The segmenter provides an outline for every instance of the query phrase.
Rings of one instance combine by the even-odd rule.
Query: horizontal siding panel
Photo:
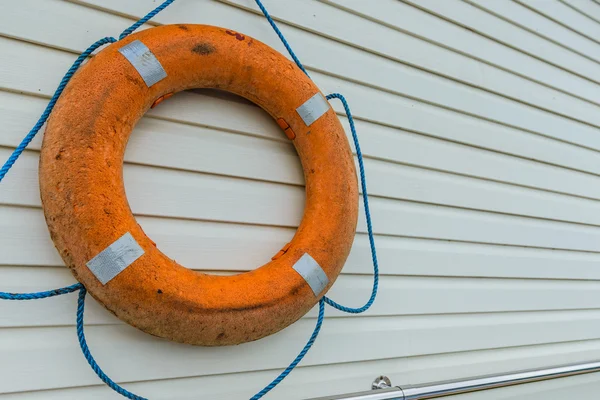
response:
[[[381,1],[376,8],[359,1],[328,2],[339,10],[312,1],[309,8],[299,3],[273,2],[270,13],[279,20],[304,29],[330,37],[349,45],[407,64],[480,88],[494,92],[568,117],[596,124],[595,119],[589,112],[595,113],[598,106],[523,78],[519,72],[520,64],[542,64],[541,71],[548,69],[548,65],[496,43],[408,5],[392,1]],[[511,70],[490,64],[483,54],[492,52],[505,54],[504,63],[511,63]],[[259,12],[253,1],[244,0],[223,0],[233,4]],[[553,73],[558,81],[568,81],[573,78],[562,70],[554,69]],[[405,79],[386,79],[388,88],[393,88],[395,81],[402,83]],[[593,70],[598,76],[600,72],[599,64],[583,59],[594,66]],[[570,86],[568,93],[583,85],[579,82]],[[539,81],[541,74],[539,70],[535,75],[527,77]],[[462,102],[455,97],[452,107],[458,106]],[[379,14],[383,16],[387,26],[380,24]],[[320,18],[312,17],[316,10]],[[286,31],[294,32],[292,28],[286,27]],[[470,97],[462,96],[467,103]],[[504,102],[502,107],[511,107]],[[340,9],[350,11],[344,14]],[[515,106],[525,110],[520,104]],[[369,32],[369,36],[362,33]]]
[[[592,0],[563,0],[563,3],[578,11],[578,12],[599,23],[600,23],[600,5]]]
[[[460,80],[532,104],[564,114],[565,109],[560,111],[561,104],[568,104],[574,102],[567,97],[575,96],[598,104],[598,96],[592,91],[596,85],[584,78],[571,74],[559,67],[553,66],[543,61],[477,33],[432,14],[419,9],[427,4],[418,2],[407,4],[386,0],[379,2],[378,7],[370,7],[367,3],[354,0],[347,1],[327,0],[327,3],[364,17],[377,23],[390,27],[397,31],[396,36],[401,37],[406,34],[423,39],[413,51],[414,56],[405,55],[405,46],[396,47],[396,53],[402,53],[402,60],[409,61],[418,54],[422,60],[430,52],[436,52],[428,42],[447,49],[456,54],[440,53],[437,60],[438,70],[459,70],[447,76],[457,77],[461,76]],[[423,61],[417,64],[431,70]],[[560,95],[550,94],[557,91],[565,93]],[[586,60],[591,65],[590,69],[594,68],[594,63]],[[471,19],[462,19],[471,23]],[[492,20],[492,25],[499,22]],[[462,61],[454,63],[454,59]],[[555,89],[547,89],[540,85]],[[576,112],[572,115],[582,115]],[[426,50],[425,55],[420,54]],[[468,74],[469,78],[462,76]],[[594,69],[596,76],[598,71]]]
[[[258,206],[266,207],[266,213],[280,209],[283,214],[267,220],[249,221],[244,219],[247,212],[244,208],[235,210],[240,214],[237,219],[227,221],[265,223],[280,225],[298,225],[303,204],[302,173],[297,157],[290,148],[275,142],[243,137],[232,137],[226,133],[169,124],[147,118],[140,125],[131,144],[125,159],[135,164],[125,164],[125,180],[127,189],[136,188],[131,199],[134,209],[143,214],[156,215],[156,211],[144,211],[136,205],[155,202],[170,205],[177,214],[163,214],[185,218],[207,219],[198,214],[204,205],[209,205],[212,199],[218,204],[223,196],[223,201],[243,201],[225,192],[223,182],[231,182],[246,194],[272,187],[271,198],[261,198]],[[534,190],[434,171],[368,159],[365,163],[369,178],[370,196],[482,210],[591,225],[600,225],[600,202]],[[38,152],[26,151],[19,161],[19,166],[6,179],[0,197],[0,203],[15,205],[40,206],[38,182]],[[187,161],[179,147],[189,139]],[[168,132],[168,140],[161,144],[157,132]],[[11,150],[0,148],[0,159],[7,159]],[[171,132],[177,128],[182,140],[173,140]],[[276,185],[256,180],[272,181],[294,185]],[[157,164],[172,167],[167,169],[144,166]],[[192,168],[204,174],[179,171]],[[426,157],[436,155],[431,148]],[[253,179],[241,180],[221,175]],[[188,209],[180,208],[178,204],[188,204]],[[282,204],[291,205],[292,214]],[[402,182],[402,185],[390,185],[390,182]],[[283,165],[274,170],[269,165]],[[410,147],[406,145],[403,151],[410,152]],[[263,197],[270,197],[267,190]],[[229,218],[237,218],[231,213]],[[455,160],[465,159],[456,156]]]
[[[357,85],[337,86],[341,81],[334,78],[321,76],[324,83],[334,90],[344,91],[350,99],[378,98],[378,102],[370,104],[366,101],[362,104],[367,119],[399,124],[407,129],[431,135],[491,148],[525,157],[600,174],[600,166],[596,161],[597,152],[570,146],[533,135],[513,132],[508,128],[481,121],[465,115],[423,104],[420,111],[414,108],[414,102],[392,95]],[[228,102],[219,98],[214,105],[211,98],[188,95],[179,101],[175,98],[151,111],[150,115],[196,124],[221,127],[236,132],[244,131],[254,135],[273,137],[283,140],[283,136],[267,114],[245,104]],[[57,77],[65,70],[72,60],[70,55],[33,46],[0,39],[0,49],[3,43],[13,43],[8,47],[14,47],[14,59],[21,60],[4,77],[0,65],[0,85],[15,91],[26,89],[30,93],[37,92],[40,85],[50,86],[51,76],[45,81],[36,82],[27,76],[42,76],[52,69],[52,56],[57,65],[54,69]],[[38,51],[45,52],[46,62],[43,67],[38,63],[34,71],[26,71],[19,66],[21,62],[33,68],[33,64],[28,64],[21,56],[28,51],[33,59]],[[593,190],[597,185],[592,183],[580,184],[575,179],[586,179],[584,175],[569,174],[568,178],[549,180],[562,184],[571,184],[580,189]],[[16,143],[22,135],[22,129],[30,129],[35,113],[28,119],[8,117],[9,122],[22,125],[12,133],[16,137],[10,143]],[[376,124],[360,123],[357,128],[387,132],[391,131]],[[394,118],[395,113],[387,113],[386,109],[407,110],[406,117]],[[547,169],[528,162],[513,175],[527,177],[521,171],[526,165],[530,171],[535,167]],[[378,148],[386,148],[389,155],[399,150],[381,142]],[[17,109],[6,96],[8,105],[1,105],[12,111]],[[491,164],[489,159],[498,155],[491,155],[481,167]],[[535,185],[531,179],[525,186]],[[546,180],[534,179],[538,184]],[[333,102],[334,107],[340,107],[339,103]],[[370,135],[360,135],[367,140]],[[48,95],[52,89],[44,89]],[[488,135],[480,135],[485,130]],[[365,145],[365,152],[370,151]],[[394,136],[388,134],[388,139]]]
[[[293,150],[289,145],[251,139],[189,126],[173,125],[152,119],[143,119],[132,138],[125,158],[133,162],[290,183],[301,184],[302,174]],[[598,177],[587,175],[452,143],[445,142],[364,122],[358,126],[366,133],[362,137],[364,152],[370,157],[405,163],[430,169],[446,171],[525,186],[595,198],[600,197]],[[372,185],[372,193],[383,196],[463,207],[573,221],[593,224],[597,202],[543,193],[481,181],[476,181],[434,172],[419,171],[412,168],[391,165],[367,159],[367,174]],[[16,145],[34,118],[34,113],[43,102],[34,98],[0,93],[0,115],[6,123],[7,135],[0,138],[0,144],[7,146]],[[198,108],[211,99],[182,93],[163,106],[175,111],[181,104],[198,99]],[[19,183],[19,178],[11,176],[25,172],[15,171],[8,176],[7,182]],[[427,180],[432,180],[431,190],[435,193],[422,193]],[[282,168],[274,169],[267,163],[258,162],[265,157]],[[253,107],[246,111],[249,117],[263,115]],[[386,182],[401,180],[403,185],[390,185]],[[32,148],[40,148],[39,138],[32,144]],[[274,128],[273,134],[284,136]],[[472,196],[464,190],[473,190]]]
[[[584,145],[589,147],[600,148],[598,143],[594,144],[593,128],[588,126],[527,107],[500,97],[482,93],[469,87],[463,87],[415,69],[408,69],[400,64],[378,57],[370,56],[364,52],[355,50],[347,46],[340,46],[329,40],[291,28],[290,32],[291,36],[298,35],[297,41],[307,42],[304,58],[309,67],[316,62],[318,71],[326,70],[330,74],[352,78],[362,83],[396,91],[405,96],[455,109],[513,126]],[[218,20],[211,20],[212,25],[219,22],[219,18],[226,19],[222,22],[236,22],[247,28],[248,32],[274,46],[281,47],[273,35],[260,29],[262,18],[218,3],[207,2],[202,4],[203,13],[208,13]],[[597,118],[596,106],[585,104],[578,104],[567,115],[573,115],[584,109],[589,109],[588,115],[592,118]],[[328,47],[335,48],[338,56],[334,58],[323,57],[324,52],[329,53]],[[74,41],[64,37],[57,46],[63,47]],[[56,35],[46,37],[41,33],[38,40],[52,41]],[[378,74],[365,74],[365,70],[372,69],[380,71]],[[88,45],[68,45],[80,51]],[[389,85],[396,85],[396,81],[403,86],[395,89]],[[523,85],[511,85],[503,84],[504,87],[519,87]],[[556,98],[556,95],[546,95],[541,98]],[[563,110],[568,101],[561,101]],[[328,65],[320,65],[324,60],[328,60]],[[537,91],[524,89],[525,92],[534,93]],[[548,122],[542,129],[540,122]],[[529,125],[532,120],[536,121],[536,125]],[[373,79],[383,80],[377,84]],[[568,136],[564,134],[566,128],[569,132]],[[27,32],[37,32],[31,29]],[[328,6],[327,9],[336,10]],[[190,13],[184,9],[186,15]],[[581,134],[581,139],[576,138]]]
[[[259,182],[158,168],[132,166],[125,170],[126,185],[132,210],[139,215],[208,221],[295,227],[300,224],[304,203],[304,192],[302,188],[263,182]],[[374,232],[382,235],[439,239],[545,248],[600,252],[600,231],[598,227],[513,216],[394,200],[389,198],[372,197],[370,202],[373,217],[377,222],[374,226]],[[8,191],[15,203],[39,206],[38,196],[19,190]],[[19,180],[17,188],[29,181],[29,188],[35,188],[36,174],[30,174],[24,179]],[[357,232],[366,232],[366,225],[360,208]],[[31,158],[30,172],[36,171],[35,158]],[[26,196],[35,203],[28,204]]]
[[[495,43],[415,8],[398,2],[382,1],[375,8],[359,0],[330,2],[335,8],[312,1],[307,4],[292,2],[274,2],[270,8],[270,14],[287,24],[329,37],[368,52],[382,55],[393,60],[435,73],[539,107],[567,117],[581,120],[597,125],[597,114],[598,106],[530,81],[514,73],[516,66],[509,72],[480,61],[477,53],[480,48],[499,46]],[[384,26],[375,21],[353,15],[357,9],[362,10],[356,14],[363,16],[375,12],[386,15],[388,21],[396,21],[393,27]],[[382,76],[386,83],[385,87],[392,89],[399,83],[406,86],[408,80],[401,75],[394,79],[388,76]],[[228,3],[259,12],[254,2],[246,0],[222,0]],[[462,95],[454,99],[452,107],[456,108],[464,98],[461,109],[467,110],[470,97]],[[600,77],[600,65],[585,59],[596,76]],[[501,49],[513,56],[507,58],[517,65],[513,49]],[[499,108],[511,107],[505,101]],[[512,104],[523,111],[522,104]],[[566,73],[556,70],[557,77]],[[536,63],[540,61],[530,59],[524,61]],[[397,88],[398,93],[410,93]],[[383,72],[381,64],[376,70]],[[569,80],[568,76],[562,76],[562,80]],[[414,81],[416,85],[423,86],[419,81]],[[314,18],[316,11],[321,18]],[[491,112],[486,108],[486,116]],[[351,10],[352,14],[342,12]],[[304,48],[301,54],[308,52]],[[463,50],[469,48],[469,53]]]
[[[600,287],[600,282],[543,280],[528,280],[465,278],[411,277],[385,276],[380,283],[380,291],[377,301],[366,315],[372,316],[396,316],[450,314],[477,314],[503,312],[558,311],[596,309],[600,308],[600,298],[596,295]],[[9,302],[0,307],[0,327],[7,328],[42,326],[67,326],[75,324],[74,316],[75,294],[40,302]],[[53,268],[43,267],[23,268],[6,266],[0,268],[3,281],[1,290],[12,292],[32,292],[70,285],[74,280],[67,268]],[[343,304],[360,307],[369,297],[372,284],[372,276],[343,274],[329,293],[330,297]],[[92,325],[114,325],[122,323],[90,298],[90,305],[86,311],[86,323]],[[332,309],[327,311],[328,316],[345,317],[349,315]],[[307,317],[315,318],[317,314],[314,309]]]
[[[497,125],[471,117],[467,115],[424,104],[418,108],[414,102],[388,93],[378,92],[374,89],[358,85],[349,85],[339,79],[313,74],[316,82],[333,91],[344,92],[353,104],[359,103],[357,109],[362,110],[362,114],[366,120],[416,132],[471,144],[462,138],[466,136],[474,135],[483,136],[481,132],[486,131],[486,138],[480,140],[493,140],[498,143],[498,137],[488,136],[495,133]],[[540,154],[548,148],[538,149],[534,149],[509,152],[527,158],[544,161],[546,156]],[[550,164],[564,165],[566,159],[563,155],[558,162],[549,161]],[[538,153],[531,158],[526,155],[530,152]],[[377,98],[377,101],[367,102],[368,98]],[[504,134],[500,135],[500,141],[504,140]],[[568,145],[563,147],[566,151],[570,150]],[[593,135],[597,135],[597,130],[593,129]],[[577,161],[569,158],[568,163]],[[432,135],[428,132],[440,132]],[[392,113],[385,110],[396,110]],[[361,111],[357,111],[356,115],[360,115]],[[480,148],[476,142],[472,144]],[[358,102],[352,100],[364,99]],[[572,130],[568,134],[575,134]],[[506,146],[514,145],[514,142]]]
[[[600,25],[578,12],[561,1],[555,0],[514,0],[536,11],[550,19],[555,21],[590,39],[600,43]]]
[[[341,363],[510,347],[597,339],[600,326],[599,311],[559,312],[475,315],[459,315],[400,317],[369,317],[369,323],[357,324],[355,318],[334,318],[328,320],[313,348],[306,356],[304,365]],[[314,319],[303,319],[281,332],[263,340],[230,347],[194,347],[161,341],[126,325],[92,325],[85,329],[89,344],[99,364],[119,381],[131,381],[241,372],[285,367],[305,341],[314,327]],[[0,387],[3,393],[95,384],[98,377],[89,369],[76,344],[74,327],[7,328],[0,331],[0,349],[5,365],[0,376]],[[368,341],[369,346],[355,346]]]
[[[509,372],[515,363],[524,368],[542,368],[555,362],[564,363],[572,363],[585,361],[590,357],[599,356],[598,340],[580,342],[533,346],[527,348],[528,356],[524,358],[522,348],[512,348],[405,358],[398,358],[316,366],[300,367],[269,395],[271,398],[294,399],[303,399],[326,395],[368,390],[368,384],[373,378],[373,372],[383,372],[392,379],[392,383],[401,382],[408,384],[424,383],[433,380],[446,380],[470,376],[475,369],[482,374]],[[140,394],[150,396],[154,399],[198,399],[199,390],[207,399],[214,395],[221,399],[235,399],[246,398],[260,389],[263,383],[271,380],[280,370],[264,370],[260,371],[238,373],[234,375],[208,375],[195,377],[126,383],[126,388]],[[98,399],[116,399],[120,398],[106,387],[96,383],[95,386],[72,387],[67,389],[7,394],[0,394],[1,400],[11,400]],[[520,387],[524,389],[532,386],[528,385]],[[235,378],[235,386],[230,383]],[[484,392],[488,395],[495,392]]]
[[[449,20],[457,25],[466,27],[474,32],[539,59],[544,62],[578,75],[596,83],[600,82],[600,67],[597,63],[532,34],[469,4],[460,0],[454,0],[439,2],[428,0],[404,0],[410,3]],[[596,86],[590,81],[587,85],[592,88]]]
[[[599,44],[561,25],[518,3],[511,1],[479,0],[464,0],[472,4],[481,8],[517,25],[522,29],[526,29],[535,34],[543,37],[565,47],[588,57],[600,63],[600,48]],[[584,0],[580,3],[592,3],[592,1]]]
[[[595,136],[596,130],[592,127],[528,107],[523,107],[517,103],[470,88],[417,70],[407,68],[402,65],[380,57],[373,57],[346,46],[337,45],[333,42],[316,35],[309,35],[290,26],[288,34],[290,40],[300,41],[304,43],[303,59],[308,68],[315,64],[314,71],[327,71],[327,75],[349,78],[353,81],[394,92],[403,96],[439,106],[482,117],[494,121],[591,147],[599,149]],[[200,5],[203,13],[211,12],[211,20],[206,23],[219,24],[223,18],[221,25],[236,23],[237,29],[253,36],[278,49],[284,50],[276,37],[259,28],[263,22],[263,17],[243,12],[237,16],[236,9],[219,3],[208,2]],[[331,86],[313,72],[312,77],[322,87],[331,91]],[[355,111],[360,110],[362,97],[356,96],[352,102]],[[334,50],[337,57],[326,57]],[[327,65],[319,65],[323,60],[327,60]],[[347,90],[335,88],[345,93],[351,93]],[[378,71],[377,75],[367,71]],[[177,21],[182,22],[183,15]],[[190,10],[185,10],[188,16]],[[570,134],[565,134],[567,128]]]
[[[1,35],[26,40],[34,43],[45,44],[49,41],[53,42],[54,47],[69,50],[68,46],[62,45],[55,38],[66,37],[86,48],[103,36],[117,36],[122,31],[132,25],[134,21],[129,18],[98,12],[90,13],[87,9],[66,1],[58,0],[41,1],[31,0],[21,0],[18,7],[5,7],[0,17]],[[145,24],[137,30],[142,30],[152,26],[149,24]],[[49,19],[61,23],[51,24],[44,23]],[[40,40],[40,34],[46,38]]]
[[[367,51],[436,72],[477,86],[496,85],[493,90],[552,110],[574,118],[586,109],[592,113],[582,119],[596,118],[594,111],[596,107],[556,92],[543,94],[547,89],[501,71],[429,43],[351,15],[338,12],[333,8],[314,2],[309,3],[310,7],[292,2],[286,3],[274,2],[268,6],[274,16],[287,21],[293,25],[327,36]],[[381,72],[359,80],[363,82],[377,78],[384,79],[385,83],[377,86],[393,89],[393,85],[402,84],[403,88],[397,91],[412,96],[407,90],[409,84],[419,85],[422,80],[418,70],[407,70],[413,75],[402,79],[398,73],[389,75],[383,74],[384,68],[387,63],[380,59],[375,69]],[[330,64],[334,62],[344,62],[343,57],[329,58],[310,54],[321,48],[323,44],[308,45],[302,50],[303,62],[309,67],[314,66],[319,70],[335,71],[336,67]],[[256,29],[261,17],[257,17],[257,24],[248,24],[248,17],[232,20],[232,11],[227,9],[227,19],[223,19],[223,24],[235,22],[240,26],[248,26],[248,33],[275,46],[281,46],[268,31],[266,36]],[[423,27],[432,25],[426,14],[409,6],[410,10],[394,13],[396,21],[400,18],[412,21],[408,26],[412,27],[418,21],[428,22],[419,26]],[[173,22],[187,18],[185,10],[176,10],[158,17],[158,21]],[[361,66],[360,70],[367,70],[365,61],[360,62],[356,55],[348,58],[350,63],[344,66],[344,71],[341,76],[348,76],[353,65]],[[306,41],[306,37],[289,25],[286,29],[286,34],[293,42]],[[476,93],[470,92],[465,88],[462,95],[455,97],[451,107],[456,107],[463,97],[468,98]],[[252,1],[236,0],[236,4],[246,7],[256,7]],[[134,7],[114,3],[114,8],[120,10]],[[552,80],[556,82],[567,81],[568,77],[562,76]],[[379,2],[377,9],[384,9],[387,13],[385,2]],[[573,110],[565,113],[565,107],[569,104],[574,104]],[[443,35],[447,38],[457,37],[457,32]],[[428,95],[441,93],[440,87],[434,91],[428,91]],[[533,76],[538,77],[542,68],[538,66]],[[507,90],[520,90],[518,94],[514,92],[506,94]],[[329,62],[326,66],[318,66],[319,62]],[[198,4],[198,7],[205,8],[209,4]],[[476,43],[475,49],[486,47]],[[369,35],[361,35],[365,31],[373,32]],[[535,101],[530,96],[540,95]],[[407,29],[407,24],[402,23],[403,30]],[[511,107],[505,101],[502,107]],[[106,6],[111,3],[102,2],[102,7]],[[376,40],[385,36],[388,40]],[[564,74],[560,69],[554,73]],[[416,12],[422,15],[410,16]],[[428,31],[439,31],[439,29],[429,29]],[[335,53],[341,56],[339,48]],[[439,20],[434,28],[439,28]],[[446,70],[452,67],[452,73]],[[459,88],[454,84],[454,91]],[[95,0],[93,4],[101,4]],[[572,89],[576,84],[568,86]],[[489,107],[486,112],[492,112]],[[317,18],[312,15],[322,16]]]
[[[502,246],[383,236],[377,236],[378,255],[384,274],[414,275],[506,277],[600,280],[600,271],[596,267],[600,259],[600,254],[545,249],[517,248]],[[189,268],[198,269],[223,270],[244,271],[264,263],[293,237],[294,229],[259,226],[213,223],[202,221],[170,220],[163,218],[139,217],[138,221],[158,245],[161,250]],[[50,239],[41,210],[24,208],[2,207],[0,211],[0,254],[5,265],[42,265],[59,266],[63,264]],[[370,252],[366,235],[358,234],[344,272],[368,274],[372,271]]]
[[[236,400],[247,398],[258,391],[278,374],[281,370],[259,371],[238,373],[234,375],[211,375],[196,377],[148,381],[125,384],[126,389],[153,399],[197,400],[199,391],[202,397],[207,399]],[[332,395],[352,391],[362,391],[370,388],[365,383],[373,380],[373,369],[384,368],[389,371],[397,370],[397,360],[382,360],[375,362],[364,362],[306,367],[298,367],[286,380],[286,384],[279,386],[268,395],[272,398],[293,399],[301,400],[310,397],[318,397],[328,394]],[[8,394],[0,394],[0,400],[21,400],[25,399],[64,400],[83,399],[90,400],[117,400],[123,398],[107,387],[98,385],[92,386]]]
[[[373,160],[366,161],[371,193],[389,197],[397,197],[412,200],[541,217],[561,219],[593,224],[593,212],[585,211],[597,208],[597,202],[526,190],[520,187],[511,187],[487,181],[475,181],[446,174],[441,171],[552,191],[587,197],[600,197],[598,178],[501,154],[490,152],[365,122],[358,122],[357,126],[360,130],[363,153],[369,158],[411,165],[441,172],[417,170],[407,166],[391,165]],[[142,119],[131,139],[126,155],[126,160],[137,163],[296,184],[303,183],[303,176],[292,147],[287,143],[279,143],[229,135],[222,131],[238,127],[235,121],[230,124],[221,123],[219,113],[226,119],[226,112],[215,112],[201,122],[219,128],[219,132],[200,127],[157,121],[154,117]],[[5,123],[6,134],[0,138],[0,145],[15,146],[36,117],[35,113],[44,106],[42,99],[0,92],[0,117]],[[164,104],[163,116],[189,104],[202,108],[214,98],[183,92]],[[260,120],[264,113],[257,108],[230,102],[247,118]],[[268,120],[264,133],[283,141],[282,134],[272,121]],[[40,149],[41,135],[32,142],[31,148]],[[429,187],[438,194],[423,193],[423,189]],[[401,181],[403,185],[388,185],[388,181]],[[17,183],[19,178],[10,178],[15,171],[7,179]],[[259,129],[247,133],[252,135],[260,133]],[[272,163],[282,166],[276,169],[271,167]],[[598,164],[590,154],[589,161]],[[566,215],[580,213],[578,218]],[[426,181],[432,181],[431,186],[425,185]]]

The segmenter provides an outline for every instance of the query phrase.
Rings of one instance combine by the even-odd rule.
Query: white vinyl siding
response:
[[[365,390],[376,375],[387,374],[397,386],[600,359],[600,3],[588,0],[263,0],[323,93],[341,92],[351,103],[362,145],[382,276],[379,297],[369,313],[352,317],[327,307],[322,333],[300,366],[264,399],[300,399]],[[124,177],[129,202],[141,226],[165,253],[189,268],[221,274],[243,272],[263,264],[291,239],[302,215],[304,203],[303,172],[293,147],[267,113],[244,100],[210,90],[182,92],[149,112],[135,128],[125,155]],[[222,348],[192,347],[157,339],[120,322],[88,296],[85,323],[90,349],[107,374],[133,392],[151,399],[248,399],[285,368],[307,341],[316,323],[316,309],[286,330],[257,342]],[[101,37],[116,35],[158,4],[160,0],[21,0],[2,3],[0,18],[0,162],[4,161],[37,119],[62,76],[80,52]],[[94,375],[79,350],[75,329],[76,294],[29,302],[0,302],[0,400],[120,399]],[[40,204],[37,173],[41,132],[0,185],[0,291],[25,292],[56,288],[75,283],[50,241]],[[170,23],[200,23],[228,27],[260,40],[288,55],[253,0],[178,0],[143,28]],[[355,243],[343,273],[329,294],[339,303],[360,307],[371,293],[372,267],[362,208]],[[600,374],[460,396],[456,400],[598,398]],[[350,134],[341,103],[331,102]]]

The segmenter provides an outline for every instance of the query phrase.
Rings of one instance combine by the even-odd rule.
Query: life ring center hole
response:
[[[303,169],[294,147],[271,116],[259,107],[245,99],[230,93],[209,89],[180,92],[148,112],[134,128],[125,152],[124,183],[129,204],[140,226],[161,251],[181,265],[201,272],[219,274],[236,274],[254,269],[268,262],[287,243],[292,239],[302,218],[305,200]]]

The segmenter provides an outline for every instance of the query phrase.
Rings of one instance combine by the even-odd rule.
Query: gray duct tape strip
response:
[[[119,274],[140,257],[144,254],[144,251],[129,232],[128,232],[118,239],[88,262],[85,264],[104,286],[107,283]]]
[[[329,281],[328,277],[318,263],[306,252],[293,266],[293,269],[303,277],[309,285],[316,296],[318,296],[325,288],[328,285]]]
[[[134,66],[145,82],[148,87],[150,87],[167,76],[166,72],[158,60],[148,47],[138,40],[136,40],[119,49],[119,52]]]
[[[330,108],[329,102],[325,99],[320,92],[313,96],[299,107],[296,110],[299,115],[307,126],[309,126],[327,112]]]

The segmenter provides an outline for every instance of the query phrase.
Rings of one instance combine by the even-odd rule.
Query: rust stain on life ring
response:
[[[242,41],[245,39],[245,36],[239,33],[233,31],[227,30],[226,29],[226,33],[232,36],[235,36],[236,39]]]
[[[343,267],[354,239],[358,210],[358,187],[353,159],[346,136],[334,111],[329,109],[308,127],[295,110],[320,91],[318,87],[287,58],[255,39],[249,47],[244,35],[216,27],[197,25],[173,25],[153,28],[136,33],[103,49],[76,73],[59,99],[47,125],[40,158],[40,190],[45,217],[53,241],[67,266],[95,299],[122,320],[148,333],[179,342],[203,345],[230,345],[258,339],[285,328],[310,310],[332,285]],[[183,267],[156,248],[137,223],[127,202],[122,176],[123,157],[129,136],[136,123],[149,108],[176,92],[194,88],[219,88],[242,96],[262,107],[278,122],[295,147],[305,172],[306,202],[303,219],[293,239],[271,261],[252,271],[232,276],[219,276],[200,273]],[[104,286],[85,264],[128,231],[145,252]],[[140,76],[134,66],[124,58],[118,49],[138,39],[155,55],[168,75],[148,88],[141,79],[126,79]],[[292,267],[306,253],[316,260],[329,279],[329,284],[318,296]],[[205,269],[219,268],[204,264]]]

